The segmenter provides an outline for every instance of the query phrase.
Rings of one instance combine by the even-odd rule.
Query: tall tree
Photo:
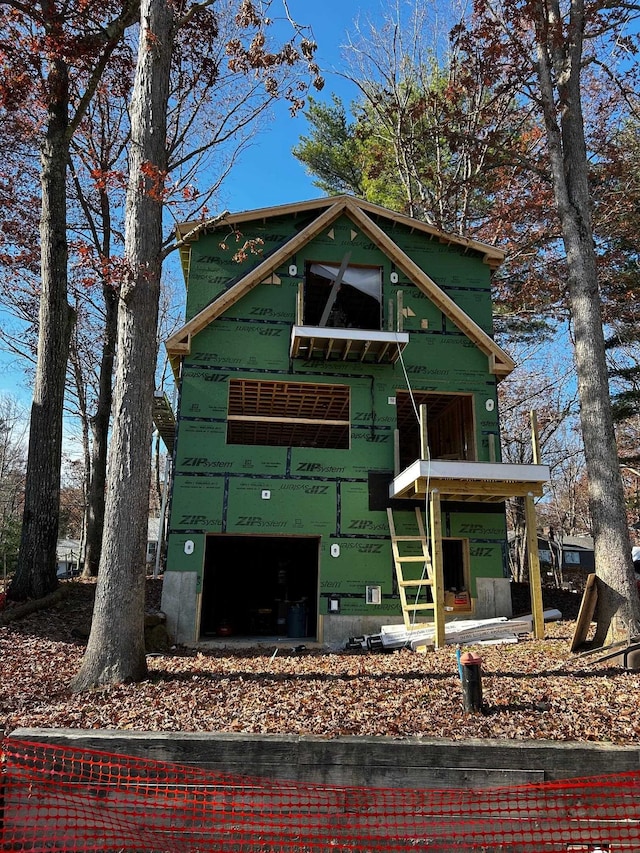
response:
[[[103,684],[140,679],[146,674],[144,629],[145,550],[150,477],[151,417],[154,383],[156,330],[162,260],[162,219],[168,163],[167,124],[172,55],[179,49],[178,35],[188,39],[196,32],[218,38],[215,20],[204,5],[196,4],[179,11],[170,0],[142,0],[138,57],[130,110],[132,139],[126,207],[125,260],[127,276],[121,287],[118,323],[118,353],[114,394],[114,423],[110,449],[104,537],[91,632],[80,670],[72,684],[76,691]],[[315,45],[303,36],[298,50],[292,38],[277,51],[270,51],[264,30],[268,26],[267,3],[259,9],[249,0],[242,0],[238,8],[237,23],[253,34],[247,46],[238,38],[225,46],[231,68],[248,74],[263,73],[267,88],[275,84],[273,68],[306,64],[320,85],[313,57]],[[286,92],[294,107],[302,105],[300,90]]]
[[[108,439],[111,416],[113,371],[116,347],[118,300],[122,267],[121,254],[124,228],[122,221],[124,174],[123,164],[129,140],[127,101],[131,86],[132,66],[128,53],[123,49],[121,61],[107,69],[72,143],[70,198],[74,215],[74,256],[77,261],[71,283],[77,315],[76,330],[71,342],[70,363],[78,414],[82,426],[85,478],[86,514],[84,528],[84,574],[91,577],[97,574],[102,544]],[[94,294],[97,290],[101,297],[96,303]]]
[[[125,263],[130,274],[121,287],[118,314],[118,356],[114,403],[114,426],[109,455],[109,475],[106,511],[109,523],[105,531],[91,634],[80,671],[73,683],[77,691],[97,683],[142,679],[146,673],[144,638],[144,600],[145,572],[141,570],[147,531],[139,522],[147,517],[150,466],[139,463],[148,455],[151,441],[151,406],[154,387],[156,329],[162,256],[162,198],[166,161],[166,119],[175,22],[172,4],[164,0],[142,0],[138,58],[131,104],[131,146],[126,211]]]
[[[299,144],[292,149],[294,156],[305,165],[309,174],[315,177],[313,184],[329,195],[345,193],[363,197],[367,196],[364,180],[365,164],[356,121],[350,121],[345,106],[339,97],[333,93],[330,103],[320,103],[310,96],[308,106],[304,113],[309,126],[309,136],[301,136]]]
[[[612,79],[617,45],[629,46],[628,29],[629,17],[640,12],[633,4],[624,7],[598,2],[587,5],[581,0],[543,2],[539,0],[484,0],[475,4],[475,17],[471,28],[463,32],[463,40],[475,56],[480,50],[487,73],[499,76],[505,83],[517,86],[517,90],[539,114],[544,126],[549,170],[566,258],[568,300],[574,339],[581,425],[589,483],[590,506],[595,542],[596,569],[599,579],[597,644],[603,643],[617,616],[632,634],[640,632],[640,602],[636,593],[609,393],[601,303],[595,246],[584,114],[588,74],[599,67]],[[598,51],[607,50],[608,64],[602,63]],[[618,85],[627,86],[632,79],[629,74],[626,81],[617,78]],[[589,96],[597,94],[598,88],[589,89]]]
[[[85,114],[71,140],[70,178],[67,182],[69,265],[68,299],[76,317],[71,342],[66,401],[67,414],[82,421],[87,500],[85,572],[97,575],[100,554],[104,511],[107,444],[110,421],[113,365],[116,339],[117,301],[123,273],[124,202],[129,134],[128,100],[134,72],[130,40],[124,41],[107,66]],[[215,0],[215,38],[211,28],[196,32],[174,52],[168,115],[167,167],[171,192],[165,196],[165,246],[176,221],[191,221],[207,214],[207,207],[256,129],[260,118],[285,86],[294,91],[299,79],[293,69],[275,63],[264,67],[268,78],[245,74],[242,63],[228,64],[227,48],[247,32],[236,0]],[[34,179],[25,180],[25,167],[33,164],[34,129],[20,112],[0,112],[0,137],[7,140],[6,149],[15,162],[4,159],[0,192],[7,203],[0,243],[0,298],[21,329],[17,336],[11,327],[0,329],[3,344],[23,358],[35,359],[39,277],[33,263],[37,250],[37,205],[24,192],[34,186]]]
[[[10,109],[24,109],[25,100],[36,110],[42,129],[39,133],[41,196],[40,243],[41,263],[37,361],[31,414],[24,510],[18,567],[8,595],[15,599],[41,596],[56,587],[56,546],[58,529],[63,410],[68,347],[74,316],[67,299],[68,269],[66,180],[70,140],[84,114],[105,66],[118,46],[126,28],[136,19],[135,3],[104,2],[97,11],[81,3],[60,6],[47,0],[29,5],[9,0],[0,8],[0,31],[4,84],[11,92]],[[24,102],[15,99],[15,91],[23,92]]]
[[[442,229],[502,246],[508,258],[494,278],[494,297],[499,310],[499,331],[537,331],[545,326],[539,308],[543,305],[546,319],[563,310],[559,293],[565,270],[557,251],[559,228],[553,212],[552,187],[539,163],[544,154],[544,134],[530,108],[482,65],[481,49],[470,55],[457,43],[449,43],[443,26],[459,20],[458,8],[419,2],[403,4],[390,0],[383,23],[358,23],[345,49],[346,76],[356,87],[360,95],[351,106],[352,120],[339,98],[328,104],[312,102],[305,113],[311,130],[292,151],[317,179],[315,183],[328,193],[348,191],[422,219]]]

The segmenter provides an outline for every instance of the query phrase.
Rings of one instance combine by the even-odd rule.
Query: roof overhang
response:
[[[426,235],[439,242],[456,246],[465,251],[476,252],[482,255],[483,261],[493,269],[497,268],[504,261],[505,253],[497,247],[463,236],[442,231],[434,226],[376,204],[347,195],[338,195],[233,213],[225,212],[211,219],[181,223],[176,226],[176,235],[183,260],[183,269],[188,269],[189,256],[187,246],[202,235],[226,226],[237,226],[247,222],[265,220],[276,217],[295,215],[306,215],[310,212],[327,208],[347,200],[354,202],[367,213],[407,227],[413,230]]]

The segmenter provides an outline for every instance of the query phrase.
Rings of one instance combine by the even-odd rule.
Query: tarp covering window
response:
[[[349,328],[380,330],[382,319],[382,272],[380,267],[360,267],[313,262],[308,265],[305,275],[304,300],[304,322],[308,325],[316,325],[322,327]]]
[[[361,268],[348,266],[343,275],[341,282],[351,286],[363,293],[381,302],[381,270],[378,268]],[[319,264],[312,264],[310,268],[311,273],[327,279],[329,284],[337,277],[340,267],[338,266]]]

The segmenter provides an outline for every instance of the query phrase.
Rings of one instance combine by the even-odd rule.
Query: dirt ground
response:
[[[8,732],[22,726],[151,730],[305,734],[325,736],[362,735],[541,739],[635,744],[640,734],[640,674],[597,660],[598,655],[580,656],[568,651],[580,602],[579,594],[544,589],[544,606],[558,608],[566,618],[547,626],[545,640],[534,640],[527,634],[519,643],[473,647],[482,656],[483,713],[464,714],[455,649],[450,646],[421,656],[406,649],[379,654],[303,648],[297,640],[288,648],[202,649],[172,648],[167,653],[148,655],[148,677],[141,683],[118,685],[73,695],[68,686],[80,663],[92,607],[94,584],[69,580],[70,593],[57,605],[0,628],[0,728]],[[514,616],[530,611],[528,589],[513,585]],[[158,609],[162,581],[148,581],[148,609]]]

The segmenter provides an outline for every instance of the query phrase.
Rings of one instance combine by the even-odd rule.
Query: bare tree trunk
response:
[[[640,629],[640,602],[636,590],[626,519],[625,505],[612,417],[590,208],[591,204],[587,168],[588,163],[583,120],[580,80],[584,23],[583,0],[573,2],[566,34],[562,32],[562,18],[557,2],[547,5],[537,1],[536,10],[537,65],[556,201],[567,258],[571,315],[575,338],[575,355],[580,403],[580,415],[589,484],[590,505],[595,543],[596,572],[599,577],[596,645],[603,644],[615,617],[622,619],[629,632],[636,634]]]
[[[522,583],[528,583],[529,579],[529,575],[526,542],[526,528],[524,498],[516,497],[510,503],[510,517],[513,536],[513,542],[510,551],[511,555],[510,560],[512,577],[515,582]]]
[[[105,284],[103,290],[105,305],[105,325],[99,379],[98,399],[95,413],[91,420],[92,442],[91,465],[91,475],[88,498],[85,561],[84,576],[97,576],[102,546],[105,507],[105,491],[107,463],[108,438],[113,392],[113,368],[117,335],[118,295],[114,289]]]
[[[64,395],[68,349],[74,316],[67,300],[66,174],[69,152],[67,131],[68,123],[68,69],[64,59],[50,60],[48,89],[51,94],[48,110],[47,128],[41,147],[41,169],[42,203],[40,230],[41,246],[41,287],[37,363],[31,412],[24,509],[20,548],[16,572],[8,595],[15,600],[42,597],[57,587],[56,550],[58,530]]]
[[[82,666],[72,685],[77,691],[103,684],[142,679],[146,673],[144,630],[145,555],[149,493],[156,334],[160,287],[162,236],[162,197],[166,155],[166,118],[174,22],[172,8],[166,0],[143,0],[137,67],[131,105],[132,138],[126,212],[125,257],[131,278],[122,287],[119,304],[118,353],[114,395],[113,428],[110,449],[104,535],[91,632]]]
[[[86,523],[88,508],[89,481],[91,474],[91,456],[89,434],[89,421],[87,407],[87,398],[82,365],[80,347],[76,335],[72,334],[69,349],[69,361],[72,366],[76,390],[81,426],[83,457],[83,468],[82,489],[83,509],[79,550],[76,565],[79,572],[86,545]]]

